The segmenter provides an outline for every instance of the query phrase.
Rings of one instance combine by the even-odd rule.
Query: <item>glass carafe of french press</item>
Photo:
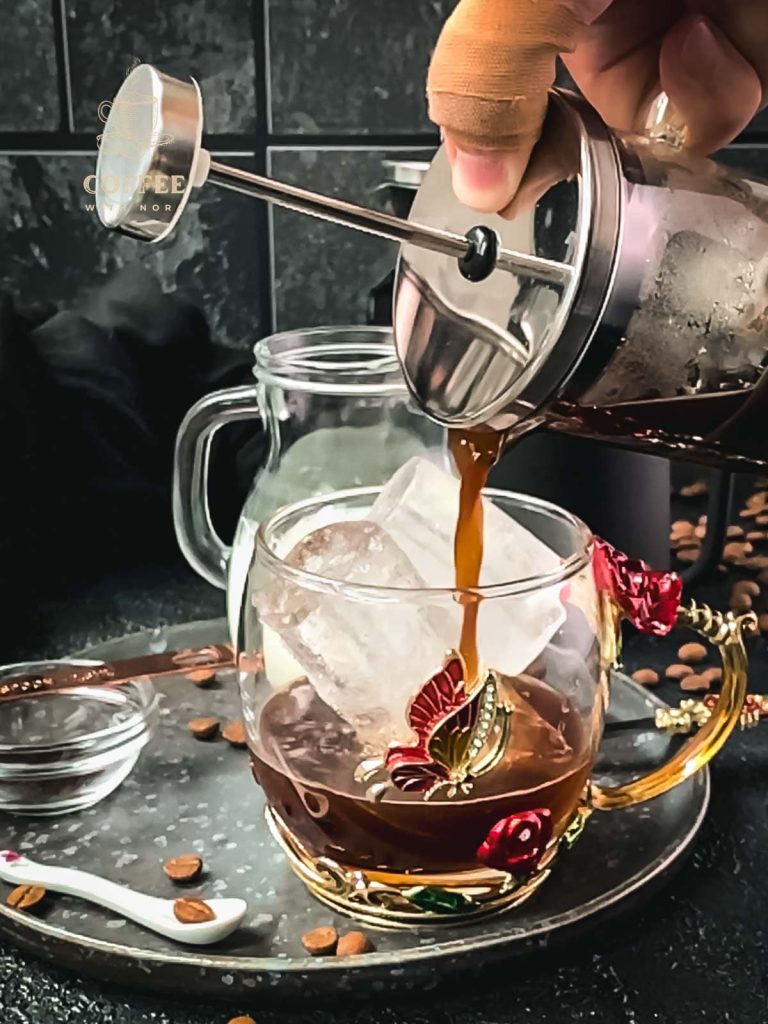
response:
[[[97,208],[104,225],[146,240],[162,238],[176,225],[192,189],[208,182],[401,242],[394,317],[397,352],[407,385],[422,411],[442,425],[467,428],[486,426],[519,435],[539,426],[598,437],[641,450],[745,469],[768,464],[768,432],[761,426],[768,388],[768,184],[687,153],[665,114],[663,98],[656,106],[657,124],[645,134],[618,137],[578,96],[554,91],[544,129],[513,207],[504,216],[477,214],[453,198],[446,155],[440,150],[416,197],[409,220],[356,206],[216,163],[201,146],[202,106],[198,88],[143,64],[128,76],[115,100],[103,136],[97,171]]]

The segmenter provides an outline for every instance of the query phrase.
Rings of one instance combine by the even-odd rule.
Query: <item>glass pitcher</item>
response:
[[[390,328],[371,327],[325,327],[281,333],[264,339],[255,346],[254,384],[212,393],[191,407],[180,428],[176,446],[173,507],[175,528],[180,547],[193,569],[214,585],[228,590],[229,621],[234,642],[240,601],[258,524],[284,505],[347,488],[384,484],[402,464],[418,454],[447,465],[445,430],[416,411],[401,375]],[[213,435],[224,424],[260,418],[269,440],[267,459],[255,475],[230,549],[222,542],[212,523],[208,499],[208,468]]]

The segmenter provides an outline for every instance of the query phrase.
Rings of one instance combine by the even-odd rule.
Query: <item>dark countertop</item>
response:
[[[768,1023],[768,922],[768,726],[735,736],[714,766],[712,807],[691,856],[676,877],[640,910],[622,914],[578,942],[497,968],[476,979],[445,979],[445,988],[420,1001],[378,1002],[361,995],[361,1005],[278,1010],[249,1006],[201,1005],[192,994],[187,1002],[112,988],[59,971],[11,948],[0,946],[0,1020],[5,1024],[223,1024],[238,1014],[249,1013],[261,1024],[282,1020],[299,1023],[310,1018],[323,1024],[455,1024],[514,1024],[597,1021],[601,1024],[679,1024],[701,1020]],[[223,615],[223,594],[207,586],[176,560],[166,565],[139,566],[87,587],[73,584],[67,593],[39,605],[11,655],[15,658],[63,655],[98,640],[158,624]],[[661,668],[672,660],[681,634],[666,639],[628,638],[624,661],[629,671],[641,665]],[[768,651],[765,638],[751,641],[752,690],[768,693]],[[703,597],[723,606],[728,590],[722,581],[714,588],[703,588]],[[666,684],[659,691],[669,701],[680,699],[678,688]]]

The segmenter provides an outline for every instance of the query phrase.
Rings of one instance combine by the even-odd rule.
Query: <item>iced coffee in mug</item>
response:
[[[584,523],[553,505],[528,497],[488,489],[481,498],[482,458],[455,449],[464,484],[422,457],[408,463],[382,488],[355,489],[305,501],[279,511],[259,529],[243,608],[241,686],[254,775],[267,796],[269,824],[295,870],[316,895],[335,908],[381,923],[405,925],[467,918],[519,904],[543,882],[558,851],[576,840],[592,811],[622,807],[657,796],[681,782],[716,753],[739,718],[746,685],[746,659],[742,638],[744,620],[681,602],[680,580],[628,559],[591,535]],[[605,789],[591,782],[623,619],[656,636],[687,625],[720,647],[724,667],[722,692],[710,720],[667,764],[628,784]]]

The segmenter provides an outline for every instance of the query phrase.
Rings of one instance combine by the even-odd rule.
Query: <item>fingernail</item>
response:
[[[485,212],[496,212],[508,205],[515,193],[522,177],[527,160],[521,153],[471,153],[458,148],[455,154],[452,171],[453,188],[458,199],[467,206]]]

